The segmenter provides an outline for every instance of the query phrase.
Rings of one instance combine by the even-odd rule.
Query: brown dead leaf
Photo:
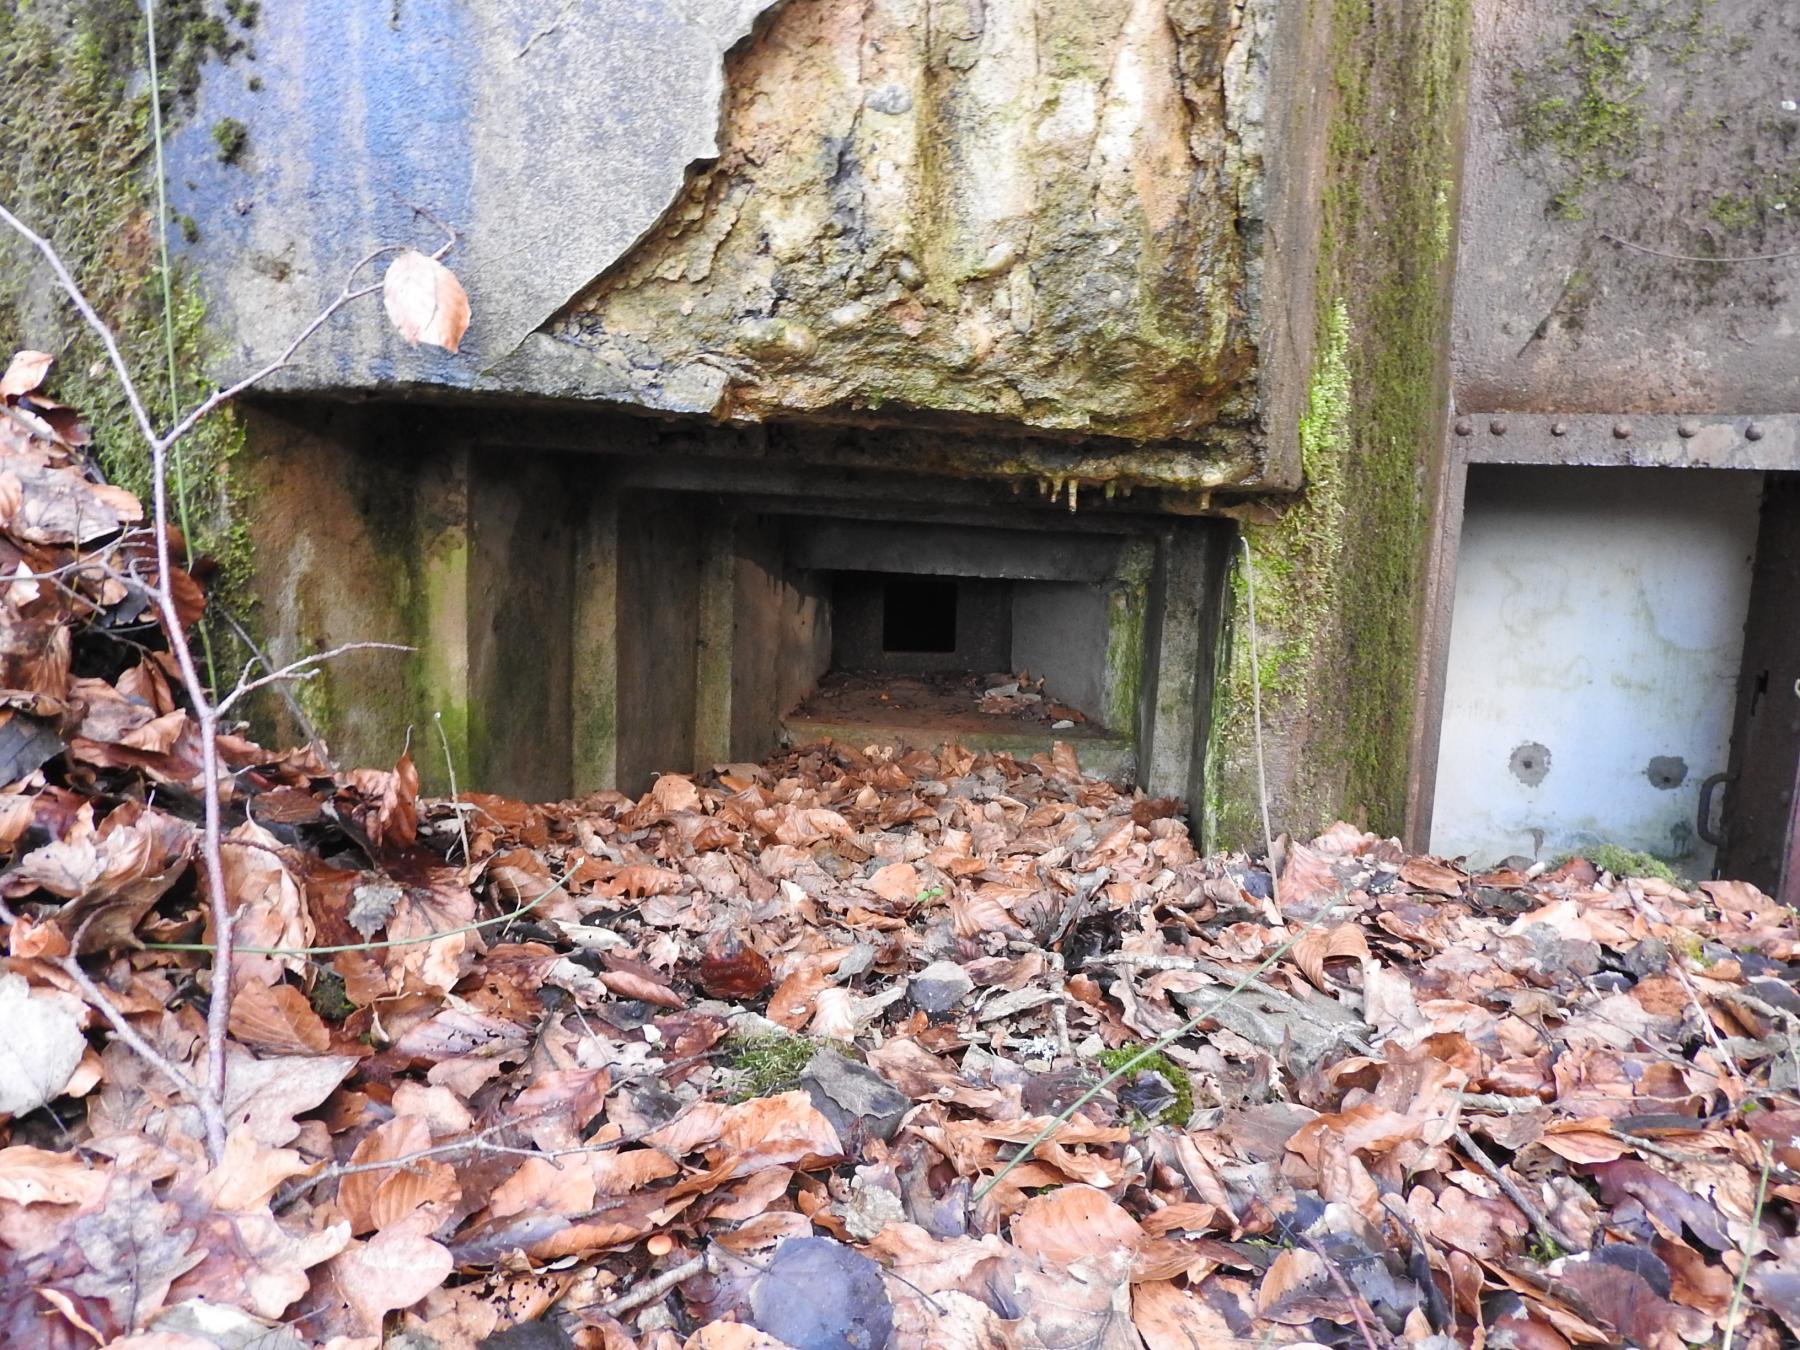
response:
[[[1374,957],[1361,930],[1356,924],[1344,923],[1327,930],[1312,928],[1305,931],[1291,949],[1293,959],[1310,981],[1319,988],[1328,990],[1332,987],[1327,979],[1325,963],[1329,960],[1347,958],[1363,962],[1372,962]]]
[[[387,269],[382,287],[385,309],[397,332],[410,347],[422,342],[456,352],[471,319],[468,295],[454,274],[437,259],[410,249],[402,252]]]
[[[1401,866],[1400,879],[1415,890],[1455,898],[1461,895],[1467,878],[1464,873],[1436,858],[1425,856],[1416,856],[1407,859]]]
[[[44,352],[22,349],[13,354],[3,374],[0,374],[0,399],[9,402],[36,389],[42,384],[54,359],[52,355]]]
[[[700,965],[696,981],[708,996],[742,1002],[754,999],[768,989],[773,977],[768,961],[755,949],[732,938],[727,938],[708,950]]]
[[[315,1277],[311,1305],[321,1316],[305,1323],[310,1334],[380,1337],[386,1313],[414,1305],[445,1282],[455,1267],[449,1249],[425,1236],[435,1220],[421,1213],[406,1223],[383,1230],[367,1241],[353,1241],[345,1251],[330,1260]]]
[[[871,875],[865,883],[869,890],[896,905],[911,904],[917,901],[923,886],[917,870],[908,863],[895,863],[880,868]]]
[[[268,985],[251,979],[237,990],[231,1004],[230,1033],[254,1049],[272,1054],[289,1055],[324,1054],[330,1047],[330,1031],[300,990],[288,984]]]
[[[377,1128],[360,1143],[350,1159],[351,1166],[376,1169],[353,1172],[340,1180],[337,1193],[339,1207],[356,1235],[397,1225],[425,1206],[447,1204],[459,1194],[455,1169],[436,1159],[420,1159],[388,1167],[379,1165],[416,1154],[432,1146],[431,1130],[425,1120],[417,1116],[399,1116]]]
[[[1011,1224],[1012,1241],[1024,1251],[1053,1265],[1067,1265],[1100,1251],[1135,1251],[1147,1239],[1142,1229],[1129,1214],[1102,1191],[1087,1185],[1068,1185],[1028,1199]]]
[[[71,900],[57,913],[57,924],[71,938],[80,931],[82,952],[109,950],[133,943],[137,922],[168,891],[188,865],[195,833],[189,823],[134,801],[119,807],[96,829],[92,824],[91,807],[85,807],[68,836],[25,855],[15,872],[19,884],[30,883]]]

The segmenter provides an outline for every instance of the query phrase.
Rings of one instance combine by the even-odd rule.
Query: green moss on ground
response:
[[[211,391],[204,375],[213,352],[199,289],[178,268],[171,281],[176,381],[171,391],[159,266],[152,137],[141,8],[97,0],[0,7],[0,196],[22,220],[50,239],[117,338],[122,354],[158,426],[173,422],[172,409],[190,407]],[[10,239],[0,241],[0,340],[37,344],[58,355],[49,384],[56,397],[79,408],[91,423],[96,454],[107,476],[148,500],[149,456],[99,342],[58,294],[35,255]],[[239,421],[228,409],[206,420],[176,450],[170,493],[190,527],[192,551],[213,559],[212,603],[241,613],[246,609],[250,552],[236,498],[232,462],[244,443]],[[244,45],[225,21],[209,14],[201,0],[164,0],[157,12],[165,126],[182,113],[208,57],[228,57]],[[222,666],[236,661],[236,640],[215,621],[202,634]]]
[[[1583,857],[1597,869],[1619,878],[1653,878],[1678,885],[1679,879],[1667,864],[1650,854],[1609,843],[1558,858],[1553,866],[1560,866],[1575,857]]]
[[[1139,1073],[1154,1073],[1167,1082],[1176,1099],[1157,1116],[1160,1123],[1183,1128],[1193,1114],[1194,1104],[1191,1078],[1188,1072],[1159,1051],[1142,1058],[1122,1081],[1128,1082]],[[1110,1072],[1116,1071],[1135,1060],[1147,1047],[1142,1043],[1128,1043],[1101,1051],[1098,1062]]]
[[[1269,741],[1306,745],[1304,761],[1271,765],[1272,810],[1284,828],[1303,834],[1344,815],[1377,830],[1398,832],[1403,822],[1417,648],[1418,613],[1427,543],[1429,475],[1441,435],[1456,144],[1470,28],[1469,0],[1415,0],[1380,6],[1333,0],[1330,11],[1334,101],[1327,131],[1313,366],[1304,410],[1296,430],[1306,490],[1274,524],[1245,524],[1253,562],[1261,652],[1249,651],[1248,595],[1241,553],[1234,561],[1229,649],[1220,667],[1209,756],[1207,843],[1251,847],[1261,836],[1251,714],[1253,686],[1262,696]]]
[[[774,1095],[797,1088],[801,1074],[818,1049],[818,1043],[804,1036],[772,1032],[728,1037],[725,1044],[731,1055],[726,1066],[738,1077],[729,1099],[735,1103]]]

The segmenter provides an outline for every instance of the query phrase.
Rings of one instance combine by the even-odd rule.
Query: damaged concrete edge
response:
[[[518,363],[520,348],[569,309],[572,304],[617,265],[631,256],[643,243],[663,230],[670,216],[688,194],[696,177],[718,161],[720,140],[731,96],[726,74],[733,59],[762,33],[775,14],[787,5],[790,0],[725,0],[737,11],[724,22],[703,19],[692,12],[694,6],[704,7],[706,0],[671,0],[671,7],[688,26],[714,40],[720,32],[738,35],[720,49],[719,58],[709,72],[715,110],[707,147],[689,158],[679,185],[672,187],[658,214],[605,265],[570,288],[566,294],[537,317],[518,323],[515,334],[503,339],[479,371],[477,387],[486,379],[494,379],[501,367]]]

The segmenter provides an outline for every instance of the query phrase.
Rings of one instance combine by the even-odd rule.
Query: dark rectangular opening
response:
[[[891,576],[885,580],[883,591],[883,651],[890,653],[951,653],[957,649],[957,609],[958,587],[956,580],[937,577]]]

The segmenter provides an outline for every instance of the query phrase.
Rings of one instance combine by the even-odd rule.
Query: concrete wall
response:
[[[399,243],[431,250],[456,229],[450,260],[470,289],[475,317],[462,356],[403,346],[373,305],[354,308],[275,382],[291,390],[519,393],[750,421],[805,417],[905,425],[933,416],[1098,447],[1074,463],[1024,447],[957,470],[1059,478],[1096,490],[1113,480],[1197,491],[1227,484],[1292,490],[1300,477],[1288,426],[1301,407],[1310,330],[1295,328],[1289,306],[1309,307],[1311,109],[1280,92],[1308,23],[1302,7],[1261,0],[649,0],[596,0],[547,13],[529,0],[464,0],[440,5],[266,5],[245,38],[255,60],[208,64],[168,146],[177,249],[204,285],[229,369],[277,350],[372,250]]]
[[[642,791],[656,772],[691,770],[696,760],[695,723],[701,615],[702,561],[706,530],[704,519],[691,500],[644,495],[624,502],[619,513],[617,602],[618,706],[616,784],[624,791]]]
[[[491,693],[471,706],[469,779],[492,791],[542,799],[560,799],[572,792],[571,727],[571,627],[576,505],[565,485],[566,466],[559,457],[540,455],[532,458],[477,456],[471,460],[469,597],[467,623],[470,688]]]
[[[1048,697],[1081,710],[1097,725],[1108,725],[1108,651],[1113,587],[1071,582],[1020,583],[1013,588],[1011,670],[1026,670],[1044,679]]]
[[[1800,185],[1792,151],[1800,126],[1792,75],[1793,54],[1800,49],[1800,10],[1788,0],[1578,0],[1478,0],[1454,335],[1456,402],[1463,411],[1756,414],[1800,411],[1800,382],[1793,380],[1792,335],[1800,320],[1800,287],[1789,251],[1800,246]]]
[[[1610,842],[1664,857],[1689,876],[1709,876],[1713,850],[1695,832],[1700,782],[1726,767],[1757,531],[1760,475],[1700,470],[1478,468],[1471,474],[1458,572],[1431,848],[1487,864],[1511,854],[1544,859]]]
[[[1120,692],[1141,687],[1149,779],[1169,791],[1202,789],[1197,744],[1217,730],[1204,812],[1219,843],[1255,837],[1246,674],[1267,687],[1278,816],[1301,829],[1346,812],[1388,825],[1403,722],[1426,431],[1442,398],[1437,323],[1455,203],[1452,134],[1465,20],[1458,0],[1404,0],[1368,7],[1247,0],[595,0],[546,13],[527,0],[434,5],[269,5],[224,27],[237,56],[202,52],[167,102],[183,381],[269,358],[375,247],[436,247],[445,221],[477,316],[462,355],[403,347],[372,302],[341,313],[273,384],[294,395],[436,401],[452,413],[362,413],[299,444],[266,419],[330,420],[320,413],[256,413],[240,465],[270,643],[286,656],[319,640],[406,636],[422,647],[400,675],[320,686],[346,756],[381,761],[442,710],[456,761],[486,774],[482,708],[501,698],[530,616],[505,615],[504,560],[542,555],[525,535],[536,507],[506,474],[471,488],[474,456],[573,449],[593,456],[560,479],[587,504],[568,538],[570,608],[568,678],[526,671],[528,713],[488,719],[502,737],[554,725],[566,700],[574,789],[636,780],[737,737],[712,652],[734,633],[731,551],[622,509],[624,484],[729,493],[748,511],[801,494],[924,522],[1044,521],[1047,497],[1074,533],[1118,518],[1157,544],[1133,584],[1179,602],[1110,614],[1109,669],[1135,651],[1160,658],[1108,689],[1109,720],[1131,719]],[[132,278],[104,301],[140,371],[163,363],[137,9],[46,0],[0,35],[20,64],[60,82],[55,121],[24,109],[1,196],[41,206],[83,275]],[[1234,515],[1269,562],[1269,661],[1244,651],[1239,592],[1224,590],[1222,538],[1189,518]],[[59,351],[67,329],[16,256],[0,277],[26,340]],[[1228,673],[1213,681],[1218,598],[1230,597]],[[673,714],[617,721],[641,691]]]
[[[828,576],[790,567],[783,532],[778,524],[760,517],[740,521],[736,533],[734,644],[730,673],[730,759],[758,759],[779,741],[781,717],[811,691],[818,677],[830,666],[833,635]]]
[[[1013,642],[1011,583],[972,577],[933,577],[929,580],[954,585],[954,649],[947,651],[904,651],[887,649],[885,631],[888,586],[905,575],[894,573],[846,572],[836,574],[833,584],[833,663],[843,669],[913,674],[944,671],[998,672],[1007,669]]]

